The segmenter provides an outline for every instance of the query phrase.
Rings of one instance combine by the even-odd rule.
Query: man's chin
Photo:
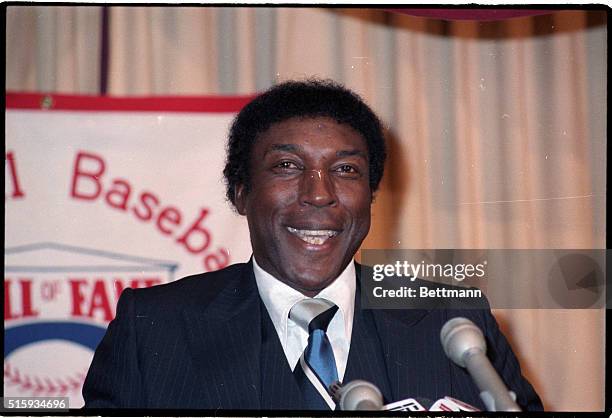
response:
[[[311,296],[315,295],[333,283],[342,271],[331,273],[328,271],[323,272],[315,271],[310,271],[305,274],[294,275],[292,280],[286,283],[300,292]]]

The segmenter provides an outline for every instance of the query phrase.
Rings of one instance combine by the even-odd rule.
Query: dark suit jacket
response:
[[[303,409],[301,396],[265,308],[259,296],[251,263],[233,265],[220,271],[192,276],[164,285],[138,290],[126,289],[119,300],[116,317],[110,324],[106,334],[97,349],[83,388],[86,407],[213,409]],[[450,362],[446,357],[439,341],[439,332],[444,323],[452,316],[467,316],[485,332],[490,360],[510,389],[516,392],[519,405],[524,409],[537,410],[542,408],[540,400],[529,383],[522,377],[517,360],[489,310],[362,310],[357,296],[350,352],[344,382],[359,378],[375,383],[380,388],[387,402],[413,397],[436,399],[449,395],[484,409],[476,388],[466,371]],[[372,353],[381,353],[376,362]]]

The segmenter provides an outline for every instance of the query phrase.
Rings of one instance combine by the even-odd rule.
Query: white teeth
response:
[[[329,230],[300,230],[291,227],[287,227],[288,231],[295,235],[304,241],[310,244],[317,245],[321,245],[326,242],[329,238],[337,235],[339,233],[337,231]]]
[[[325,242],[327,238],[315,237],[301,237],[302,240],[308,243],[316,245],[321,245]]]

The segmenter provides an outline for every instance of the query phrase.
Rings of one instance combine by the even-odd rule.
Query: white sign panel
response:
[[[233,263],[247,261],[251,253],[246,220],[234,212],[226,200],[222,172],[224,164],[227,129],[235,113],[119,110],[98,110],[97,101],[121,107],[124,99],[85,98],[84,109],[12,109],[7,98],[5,165],[5,329],[4,384],[5,396],[70,396],[70,408],[82,407],[81,387],[95,348],[114,314],[119,295],[125,287],[146,287],[174,280],[184,276],[218,269]],[[216,99],[202,99],[210,109]],[[163,108],[163,99],[155,104]],[[172,99],[174,105],[182,99]]]

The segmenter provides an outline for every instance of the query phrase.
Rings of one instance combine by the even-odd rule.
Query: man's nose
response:
[[[320,207],[336,205],[337,200],[333,184],[329,174],[322,170],[305,170],[300,183],[300,204],[309,205]]]

